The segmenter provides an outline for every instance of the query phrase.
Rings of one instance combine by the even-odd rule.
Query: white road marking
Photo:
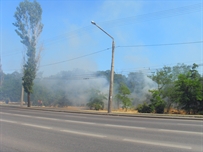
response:
[[[192,126],[197,126],[202,127],[203,125],[203,124],[188,124],[178,123],[177,125]]]
[[[0,119],[0,121],[4,122],[13,123],[18,123],[16,121],[12,121],[8,120]]]
[[[161,129],[157,129],[160,131],[165,132],[172,132],[181,133],[194,134],[202,135],[203,133],[201,132],[194,132],[188,131],[174,130]]]
[[[96,123],[87,122],[79,121],[67,120],[63,120],[66,122],[78,123],[85,124],[94,125]]]
[[[31,116],[24,115],[18,114],[14,114],[2,112],[0,112],[2,114],[14,116],[27,117],[33,117]]]
[[[156,131],[168,132],[181,133],[186,134],[184,133],[190,134],[203,135],[203,133],[199,132],[183,131],[179,130],[175,130],[159,129],[148,128],[142,127],[126,126],[121,125],[105,124],[95,123],[89,122],[79,121],[69,120],[57,119],[53,118],[41,117],[28,116],[19,114],[12,114],[8,113],[0,112],[2,114],[15,116],[26,117],[34,118],[39,119],[49,120],[58,121],[73,123],[83,124],[90,125],[102,126],[109,127],[121,128],[128,129],[146,129]],[[12,121],[8,121],[6,122],[16,123],[18,122]],[[194,125],[196,124],[192,124],[190,125]],[[179,124],[181,124],[180,122]]]
[[[115,127],[122,128],[135,129],[147,129],[144,127],[137,127],[129,126],[117,125],[105,124],[105,126],[110,127]]]
[[[82,132],[78,132],[69,130],[60,130],[61,132],[65,132],[75,134],[87,136],[97,137],[101,138],[105,138],[106,136],[95,134],[86,133]]]
[[[144,141],[131,139],[123,139],[123,141],[132,142],[143,144],[155,145],[156,146],[161,146],[174,148],[187,149],[192,149],[192,147],[187,146],[183,146],[179,145],[169,144],[157,142]]]
[[[25,123],[21,123],[21,125],[23,125],[27,126],[40,128],[47,129],[53,129],[50,127],[43,126],[30,124]]]
[[[78,115],[74,115],[76,116],[67,114],[63,116],[71,117],[82,118],[89,118],[87,117],[82,116]]]
[[[48,120],[61,121],[58,119],[52,118],[40,117],[31,117],[33,118],[42,119]]]
[[[68,122],[77,123],[86,124],[90,124],[91,125],[96,123],[86,122],[80,121],[66,120],[52,118],[42,117],[29,116],[17,114],[3,113],[1,111],[2,114],[15,116],[26,117],[34,118],[39,119],[50,120],[59,121]]]
[[[28,117],[29,118],[33,116],[30,116],[18,114],[11,114],[11,115],[24,117]]]

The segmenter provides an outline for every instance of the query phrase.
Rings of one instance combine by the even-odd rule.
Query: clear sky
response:
[[[41,34],[39,43],[43,45],[44,49],[41,56],[41,61],[39,71],[43,72],[45,76],[53,74],[62,71],[80,69],[89,71],[106,70],[110,70],[111,58],[111,39],[104,33],[95,26],[90,23],[92,19],[115,39],[115,73],[127,74],[124,72],[135,71],[145,69],[151,69],[160,68],[166,65],[175,65],[178,63],[192,64],[193,63],[202,63],[203,57],[203,52],[202,43],[196,43],[180,45],[147,46],[153,44],[163,44],[195,42],[203,41],[203,0],[113,0],[38,0],[43,10],[42,21],[44,28]],[[14,15],[16,8],[22,0],[0,0],[0,27],[0,46],[2,58],[2,68],[5,73],[10,73],[14,71],[20,71],[23,62],[22,53],[26,48],[20,43],[20,39],[15,32],[15,28],[12,24],[15,20]],[[103,50],[107,50],[105,51],[77,59],[79,57]],[[144,45],[140,47],[118,47],[121,46],[131,46]],[[56,64],[62,61],[67,62]]]

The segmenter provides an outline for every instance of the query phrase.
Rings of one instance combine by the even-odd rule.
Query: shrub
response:
[[[154,111],[154,107],[152,105],[145,103],[141,104],[139,104],[136,109],[137,110],[139,111],[137,112],[144,113],[150,113]]]
[[[87,106],[91,109],[90,110],[94,109],[95,110],[103,110],[104,108],[104,102],[96,98],[94,99],[88,103],[87,102]]]
[[[155,112],[161,114],[159,113],[164,113],[164,110],[166,105],[164,101],[160,101],[156,103],[155,102],[154,108],[155,106]]]
[[[106,100],[107,99],[105,94],[102,93],[98,90],[92,89],[91,92],[89,102],[86,104],[88,108],[89,106],[90,110],[94,109],[95,110],[101,110],[99,109],[103,110],[104,108],[104,104],[103,100]]]

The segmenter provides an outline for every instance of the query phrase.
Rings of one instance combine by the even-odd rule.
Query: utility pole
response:
[[[112,53],[111,66],[111,70],[110,83],[109,90],[108,105],[108,113],[111,113],[112,108],[113,94],[113,90],[114,76],[114,49],[115,47],[114,38],[105,31],[93,21],[91,21],[92,24],[96,26],[106,34],[112,39]]]
[[[114,50],[115,46],[114,39],[112,41],[112,52],[111,67],[111,74],[110,81],[109,96],[108,109],[108,113],[111,113],[112,108],[113,94],[113,90],[114,76]]]

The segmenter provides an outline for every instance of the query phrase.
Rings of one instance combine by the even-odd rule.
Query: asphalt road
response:
[[[7,107],[0,107],[0,152],[203,152],[203,122],[199,120],[166,119],[156,118],[123,117],[121,116],[95,115],[45,111],[24,109]]]

